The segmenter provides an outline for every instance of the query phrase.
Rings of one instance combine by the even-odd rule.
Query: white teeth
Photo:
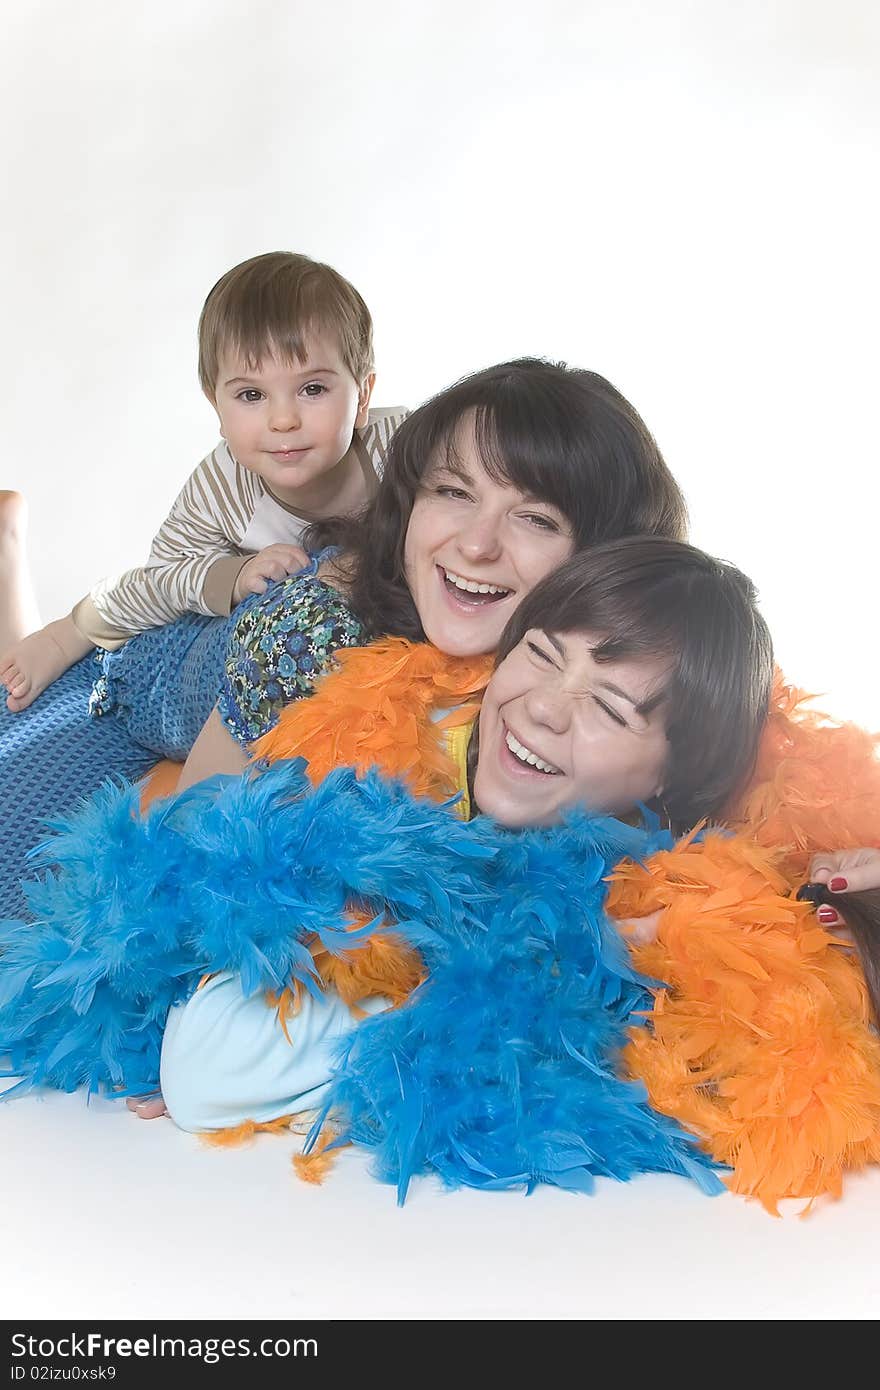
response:
[[[472,593],[491,594],[500,594],[505,595],[512,592],[508,589],[489,584],[479,583],[475,581],[466,579],[444,569],[444,573],[446,580],[458,588]]]
[[[507,745],[511,752],[521,761],[533,766],[538,770],[551,775],[559,774],[559,769],[546,762],[519,742],[508,729],[505,740]]]

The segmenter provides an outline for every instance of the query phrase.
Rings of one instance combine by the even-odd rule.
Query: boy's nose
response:
[[[299,412],[294,405],[277,405],[270,411],[269,426],[274,432],[288,432],[299,427],[300,419]]]

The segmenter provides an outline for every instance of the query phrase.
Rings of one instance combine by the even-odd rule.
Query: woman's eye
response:
[[[527,643],[529,650],[541,661],[546,664],[555,665],[551,656],[534,642],[530,640]]]
[[[594,696],[594,700],[597,705],[618,725],[625,728],[629,727],[625,719],[616,711],[599,698]]]
[[[263,399],[263,393],[255,388],[247,388],[238,393],[238,398],[248,403],[255,403]]]
[[[462,489],[446,485],[439,485],[436,489],[437,494],[441,496],[447,496],[456,499],[462,499],[467,500],[469,495]]]
[[[543,514],[525,514],[525,519],[538,528],[553,533],[558,533],[560,529],[559,524],[552,518]]]
[[[323,383],[315,382],[307,384],[303,389],[304,393],[311,398],[316,398],[324,394],[327,389]]]

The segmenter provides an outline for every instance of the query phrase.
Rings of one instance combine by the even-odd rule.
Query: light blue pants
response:
[[[288,1039],[262,990],[247,998],[242,992],[239,976],[224,972],[212,978],[185,1003],[169,1012],[161,1052],[161,1089],[169,1114],[179,1127],[190,1132],[210,1131],[238,1126],[246,1121],[267,1122],[283,1115],[318,1109],[324,1101],[339,1041],[355,1027],[359,1017],[332,991],[318,1000],[307,994],[298,1012],[286,1020]],[[383,1012],[389,1005],[388,999],[376,997],[363,1000],[358,1007],[365,1013]]]

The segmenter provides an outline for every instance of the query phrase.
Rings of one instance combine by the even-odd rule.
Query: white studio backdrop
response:
[[[266,249],[297,249],[336,265],[364,293],[376,320],[379,375],[376,404],[415,404],[464,372],[517,354],[545,355],[604,372],[641,410],[690,500],[693,541],[740,564],[756,580],[784,669],[836,711],[880,728],[876,641],[878,291],[880,74],[880,8],[871,0],[546,0],[541,3],[262,0],[151,0],[33,1],[0,11],[3,188],[0,485],[26,491],[32,504],[32,555],[44,618],[60,615],[101,575],[138,561],[186,474],[217,440],[213,416],[195,381],[195,326],[204,294],[230,265]]]

